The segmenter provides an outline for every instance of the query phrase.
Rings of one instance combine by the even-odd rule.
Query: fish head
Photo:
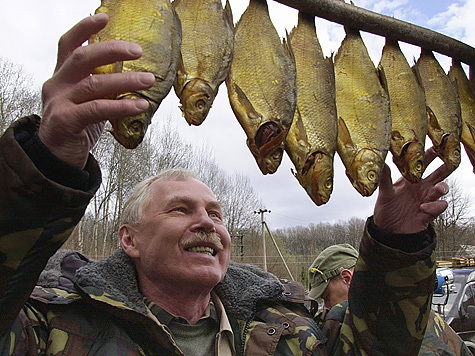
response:
[[[398,168],[403,177],[407,179],[411,183],[416,183],[420,180],[425,169],[424,162],[424,147],[421,143],[413,141],[414,142],[408,142],[403,148],[400,155],[393,155],[393,161]]]
[[[378,186],[382,170],[385,161],[374,151],[367,149],[361,149],[356,155],[353,161],[353,165],[346,172],[350,181],[357,191],[363,196],[371,196]]]
[[[157,107],[153,103],[149,102],[149,107],[142,113],[133,117],[129,117],[116,120],[110,120],[113,129],[110,132],[121,145],[128,149],[134,149],[142,142],[148,127],[151,123],[151,119],[155,110],[154,107]],[[136,99],[140,97],[135,94],[129,94],[118,98],[119,99],[125,98],[130,99]]]
[[[314,203],[318,206],[325,204],[329,201],[333,188],[333,158],[325,153],[320,152],[316,152],[308,157],[302,171],[295,173],[295,175],[300,184],[305,190]]]
[[[185,118],[189,125],[199,125],[204,121],[208,114],[214,100],[216,93],[206,81],[198,78],[195,78],[186,84],[180,96],[181,109]]]
[[[250,146],[252,152],[256,159],[258,166],[263,174],[274,174],[280,165],[283,157],[285,146],[285,139],[288,133],[288,129],[283,129],[281,123],[274,121],[268,121],[259,127],[255,136],[253,147]]]
[[[264,156],[259,155],[256,159],[259,168],[264,175],[268,174],[272,174],[276,172],[281,163],[283,156],[284,148],[283,144],[278,147],[274,147],[274,149],[270,152]]]
[[[143,120],[139,117],[130,117],[126,119],[110,121],[113,128],[110,132],[119,143],[126,148],[133,149],[137,147],[143,140],[145,133],[146,129],[144,126]]]
[[[456,133],[449,133],[451,134],[445,135],[440,146],[436,150],[437,153],[448,167],[452,170],[454,170],[459,166],[461,159],[461,150],[460,139]]]

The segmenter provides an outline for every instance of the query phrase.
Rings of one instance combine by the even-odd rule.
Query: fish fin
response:
[[[388,85],[386,76],[385,71],[382,65],[378,65],[377,72],[379,80],[382,86],[386,93],[388,93]]]
[[[396,131],[392,131],[391,138],[391,148],[393,152],[393,154],[395,154],[399,155],[402,151],[404,144],[405,146],[406,141],[402,135],[401,136],[400,132],[395,130]]]
[[[467,123],[466,124],[467,126],[471,135],[473,140],[475,141],[475,129],[471,124]]]
[[[232,11],[231,7],[229,3],[229,0],[226,0],[225,11],[224,10],[225,16],[225,18],[228,23],[230,27],[234,32],[234,23]]]
[[[414,58],[415,63],[412,67],[412,70],[421,88],[423,88],[422,83],[423,83],[420,72],[418,66],[418,62],[414,56]]]
[[[294,116],[295,124],[297,128],[298,134],[298,139],[300,140],[304,140],[306,144],[307,142],[308,144],[308,138],[306,132],[301,115],[301,114],[299,109],[297,105],[295,114]]]
[[[469,68],[469,80],[474,87],[475,89],[475,68],[470,65]]]
[[[439,124],[436,116],[432,110],[429,106],[426,106],[426,110],[428,121],[429,126],[433,128],[434,129],[441,130],[441,128]]]
[[[444,132],[441,128],[436,117],[436,116],[430,108],[430,107],[426,106],[426,109],[428,121],[428,133],[434,145],[435,146],[439,147],[442,143],[444,138]]]
[[[286,29],[286,38],[283,39],[283,43],[282,43],[284,50],[284,51],[289,57],[293,64],[295,65],[296,62],[294,53],[289,36],[289,35]]]
[[[177,68],[177,72],[175,80],[175,90],[178,89],[181,91],[176,93],[178,97],[182,97],[181,96],[185,87],[185,85],[188,81],[187,76],[184,65],[183,57],[181,52],[180,52],[178,64]]]
[[[467,142],[463,142],[464,147],[468,157],[471,163],[473,168],[473,172],[475,173],[475,129],[474,127],[467,123],[467,126],[472,138],[473,145]]]
[[[294,177],[298,179],[297,176],[297,172],[293,170],[295,169],[291,168],[291,173]]]
[[[338,122],[338,140],[345,149],[345,150],[349,150],[353,151],[354,149],[354,144],[351,138],[351,136],[345,122],[344,121],[341,117],[339,117]]]
[[[325,65],[330,76],[331,83],[331,87],[334,88],[335,88],[335,72],[333,58],[333,52],[330,57],[326,57],[326,58],[324,61]],[[334,91],[333,94],[334,96]]]
[[[252,104],[245,94],[237,84],[234,84],[234,88],[237,95],[239,101],[244,108],[246,112],[248,117],[253,120],[258,119],[260,115],[259,114],[254,108]]]

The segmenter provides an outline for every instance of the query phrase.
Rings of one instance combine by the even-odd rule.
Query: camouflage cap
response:
[[[349,244],[337,244],[329,247],[322,251],[313,262],[308,270],[309,284],[311,288],[309,296],[313,298],[317,298],[321,296],[328,284],[329,280],[341,273],[344,270],[355,266],[358,255],[358,251]]]

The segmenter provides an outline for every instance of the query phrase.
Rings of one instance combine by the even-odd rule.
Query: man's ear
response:
[[[346,284],[349,286],[351,284],[353,273],[352,271],[348,269],[345,269],[340,273],[341,277],[345,283]]]
[[[136,233],[135,229],[131,226],[127,224],[120,226],[119,232],[119,236],[120,244],[122,248],[126,253],[128,255],[132,258],[139,258],[140,254],[136,242]]]

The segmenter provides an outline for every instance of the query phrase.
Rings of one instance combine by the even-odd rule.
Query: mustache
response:
[[[219,236],[216,232],[211,232],[197,231],[197,232],[183,240],[182,239],[181,245],[186,246],[192,245],[198,243],[208,243],[213,246],[215,250],[219,251],[223,250],[224,247]]]

